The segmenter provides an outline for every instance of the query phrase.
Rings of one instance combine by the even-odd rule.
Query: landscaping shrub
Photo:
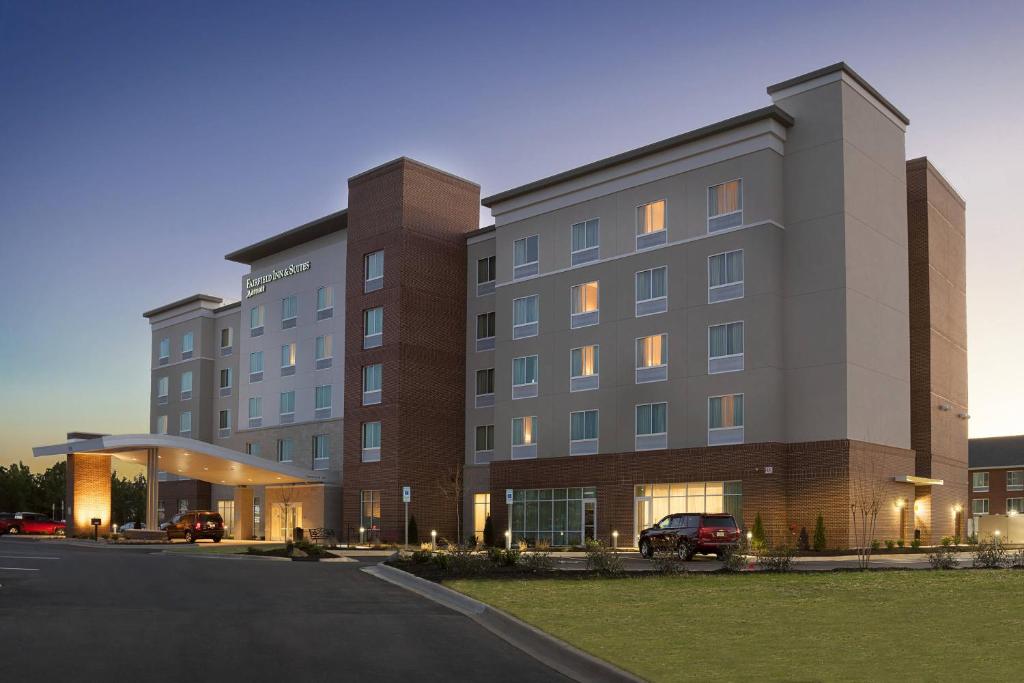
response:
[[[758,567],[763,570],[769,572],[789,572],[792,568],[795,552],[790,546],[781,546],[773,547],[765,546],[755,551],[755,560]]]
[[[759,512],[756,513],[754,523],[751,532],[752,535],[751,542],[752,547],[757,548],[765,547],[766,539],[764,528]]]
[[[425,564],[430,562],[433,554],[428,550],[419,550],[411,553],[410,558],[411,561],[416,564]]]
[[[534,552],[522,555],[520,563],[526,570],[533,572],[549,571],[554,569],[555,563],[549,553],[541,552]]]
[[[872,551],[876,551],[880,549],[881,545],[879,541],[877,539],[873,539],[870,544],[871,549]]]
[[[901,538],[896,541],[898,547],[902,549],[905,545],[905,540]]]
[[[827,544],[823,516],[819,515],[816,522],[812,546],[815,551],[824,551]]]
[[[748,567],[749,561],[746,555],[748,551],[745,542],[743,544],[727,548],[722,551],[722,556],[723,568],[727,571],[740,571]]]
[[[551,545],[549,540],[545,539],[541,539],[537,541],[536,546],[536,550],[546,551],[550,549]]]
[[[809,535],[805,526],[801,528],[798,538],[798,549],[802,551],[808,551],[810,548],[810,542]]]
[[[886,548],[890,550],[894,549],[896,546],[896,541],[892,539],[886,539],[885,544]]]
[[[675,575],[683,573],[687,571],[683,562],[679,560],[677,556],[673,554],[656,554],[652,559],[652,565],[655,571],[664,575]]]
[[[499,548],[489,548],[487,555],[489,561],[497,565],[514,567],[518,565],[522,557],[518,548],[505,549]]]
[[[944,547],[953,546],[958,544],[955,539],[951,536],[944,536],[940,541],[940,545]]]
[[[600,541],[594,540],[588,540],[586,544],[586,559],[588,569],[596,572],[601,575],[610,576],[622,574],[624,570],[623,562],[620,556],[612,551]]]
[[[489,514],[486,518],[483,530],[483,541],[484,545],[491,547],[495,545],[494,531],[492,519]]]
[[[1019,549],[1009,555],[1008,562],[1008,566],[1017,569],[1024,569],[1024,549]]]
[[[309,556],[318,557],[328,556],[330,554],[321,546],[313,543],[307,540],[300,539],[294,543],[294,547],[304,552]]]
[[[951,544],[943,543],[932,552],[928,554],[928,558],[931,568],[945,570],[954,569],[959,565],[959,561],[955,554],[955,547]]]
[[[920,548],[922,544],[921,540],[918,538],[914,538],[911,543],[911,547],[915,549]]]
[[[973,559],[973,566],[987,568],[996,568],[1003,567],[1007,562],[1007,551],[1003,545],[996,541],[992,540],[979,542],[974,550]]]

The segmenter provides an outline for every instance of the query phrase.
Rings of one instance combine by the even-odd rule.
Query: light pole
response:
[[[620,533],[616,530],[612,530],[612,535],[613,551],[617,551],[617,542],[619,534]]]
[[[361,526],[360,528],[359,526],[359,540],[360,544],[363,544],[364,542],[365,527]]]
[[[506,539],[506,550],[510,550],[511,548],[511,531],[507,530],[506,530],[504,534]]]
[[[431,534],[431,550],[434,551],[436,550],[436,543],[437,531],[432,529]]]

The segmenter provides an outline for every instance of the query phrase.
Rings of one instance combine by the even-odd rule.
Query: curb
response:
[[[575,681],[587,682],[592,681],[627,682],[634,683],[644,680],[632,674],[548,634],[505,612],[438,584],[381,563],[360,570],[382,580],[403,588],[468,617],[492,633],[556,671]]]

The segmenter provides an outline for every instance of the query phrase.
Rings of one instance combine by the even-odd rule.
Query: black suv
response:
[[[651,558],[656,552],[663,551],[676,552],[681,560],[690,560],[695,553],[714,554],[721,559],[726,550],[738,545],[740,538],[740,531],[733,516],[728,514],[673,514],[665,517],[652,527],[644,530],[640,533],[639,547],[642,557]]]
[[[222,517],[219,513],[210,511],[189,511],[175,515],[169,522],[161,523],[160,528],[166,531],[168,540],[175,538],[182,538],[191,544],[199,539],[212,539],[215,543],[220,542],[224,535],[224,526]]]

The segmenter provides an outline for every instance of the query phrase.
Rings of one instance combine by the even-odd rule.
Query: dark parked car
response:
[[[165,530],[169,539],[182,538],[191,543],[199,539],[211,539],[215,542],[220,542],[224,535],[224,526],[222,517],[219,513],[210,511],[188,511],[174,516],[171,520],[160,525],[161,529]]]
[[[725,551],[737,545],[740,539],[740,531],[733,516],[728,514],[693,514],[685,513],[668,515],[652,527],[641,531],[639,543],[641,555],[646,558],[652,558],[655,552],[663,551],[676,552],[681,560],[690,560],[695,553],[714,554],[721,559]]]
[[[59,535],[65,533],[65,523],[61,521],[56,521],[41,513],[27,512],[12,513],[0,513],[0,534],[7,533],[14,535],[21,534],[40,534]]]

